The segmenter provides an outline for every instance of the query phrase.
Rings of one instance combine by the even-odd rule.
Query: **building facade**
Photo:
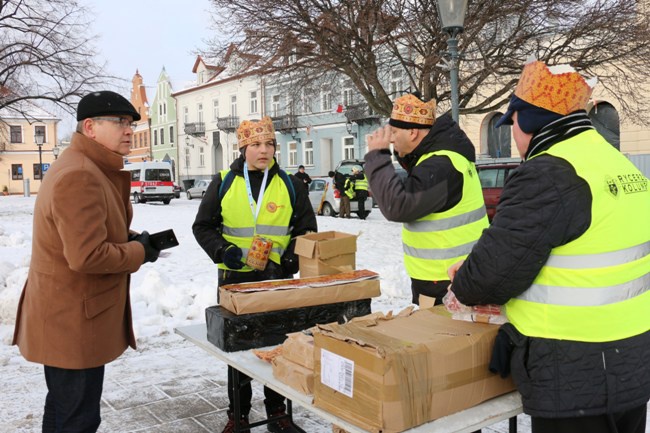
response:
[[[30,101],[23,101],[12,106],[0,109],[0,189],[5,194],[14,194],[37,193],[42,180],[50,166],[58,156],[60,149],[57,145],[57,126],[60,119]]]
[[[150,125],[152,149],[152,156],[155,161],[162,161],[169,162],[172,166],[175,181],[179,180],[177,169],[179,157],[179,150],[177,124],[176,101],[172,95],[173,91],[170,79],[164,67],[163,67],[158,79],[156,87],[156,93],[150,108]]]

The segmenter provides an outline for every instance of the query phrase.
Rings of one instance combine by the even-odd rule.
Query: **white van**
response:
[[[174,195],[174,186],[172,180],[172,175],[171,164],[164,162],[139,162],[125,165],[124,170],[131,172],[131,194],[135,203],[145,203],[148,201],[161,201],[165,204],[169,204]]]

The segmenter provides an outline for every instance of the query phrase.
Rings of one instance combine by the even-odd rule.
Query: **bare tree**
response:
[[[334,71],[346,75],[373,109],[385,115],[390,113],[392,96],[386,87],[386,74],[397,68],[408,81],[403,91],[416,90],[448,107],[450,95],[448,72],[440,66],[445,56],[447,36],[440,30],[435,0],[213,0],[215,26],[223,36],[212,44],[213,55],[234,41],[266,59],[269,70],[301,70],[313,74]],[[649,16],[637,0],[488,0],[471,0],[459,46],[464,55],[460,68],[460,114],[486,113],[497,109],[507,102],[515,86],[524,63],[532,55],[551,64],[570,63],[584,75],[599,76],[601,83],[617,98],[625,113],[644,123],[650,122],[648,115],[650,106],[640,90],[650,75],[650,47]],[[292,53],[298,55],[298,62],[279,62]]]
[[[73,114],[79,97],[97,87],[101,83],[105,83],[108,77],[103,74],[103,65],[96,64],[94,40],[89,34],[90,23],[87,17],[87,11],[77,0],[0,0],[0,108],[9,107],[21,113],[21,101],[37,100],[48,101]]]

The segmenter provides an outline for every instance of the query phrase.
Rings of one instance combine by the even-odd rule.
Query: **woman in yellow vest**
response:
[[[509,323],[502,327],[491,367],[505,376],[511,371],[523,402],[524,412],[532,416],[532,433],[605,432],[641,433],[645,431],[647,406],[650,395],[650,197],[648,181],[628,159],[612,146],[595,130],[585,110],[595,82],[586,80],[568,66],[547,67],[543,62],[533,61],[526,65],[506,113],[497,124],[511,124],[518,151],[526,159],[507,181],[491,226],[483,234],[464,263],[450,268],[453,292],[464,305],[505,304]]]
[[[448,113],[436,120],[435,113],[435,101],[423,101],[418,95],[410,94],[397,98],[394,102],[389,124],[373,133],[369,138],[364,168],[374,198],[383,214],[387,219],[404,223],[402,234],[405,268],[411,279],[412,303],[419,304],[420,294],[437,299],[435,303],[440,304],[449,284],[447,273],[448,267],[465,257],[488,223],[481,187],[474,164],[475,152],[473,144]],[[409,174],[403,181],[396,172],[391,159],[390,146],[391,142],[398,158]]]
[[[358,202],[358,215],[361,220],[365,220],[367,216],[365,208],[365,203],[369,195],[368,192],[368,182],[365,174],[361,171],[361,167],[355,165],[352,169],[352,173],[351,180],[353,183],[355,197]]]
[[[197,241],[213,261],[218,264],[218,285],[276,279],[289,278],[298,271],[298,259],[293,252],[295,236],[317,231],[316,219],[303,182],[282,172],[274,158],[276,146],[275,132],[270,117],[265,117],[260,121],[243,121],[237,130],[238,141],[241,154],[232,164],[229,169],[217,174],[210,184],[200,205],[192,228]],[[278,417],[286,414],[284,397],[269,388],[264,387],[266,409],[268,417]],[[246,262],[252,245],[262,240],[269,240],[274,243],[264,264],[255,256],[251,266]],[[239,422],[240,427],[247,427],[251,405],[252,391],[250,382],[240,390],[240,403],[242,418]],[[228,421],[223,433],[234,432],[235,424],[233,409],[233,386],[229,365],[228,384],[229,405]],[[285,418],[267,425],[269,431],[275,433],[293,433],[299,431]]]

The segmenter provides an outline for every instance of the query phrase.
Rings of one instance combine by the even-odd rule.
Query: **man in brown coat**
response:
[[[132,325],[129,292],[130,274],[138,270],[143,263],[157,260],[159,251],[150,245],[148,232],[138,234],[128,232],[132,216],[130,200],[130,174],[123,171],[123,157],[129,153],[133,134],[132,123],[141,117],[131,104],[116,92],[104,91],[89,94],[79,101],[77,116],[78,124],[70,146],[52,166],[44,178],[35,204],[34,215],[32,256],[28,277],[19,302],[13,343],[18,345],[23,356],[29,361],[43,364],[48,388],[43,419],[43,432],[95,432],[100,424],[100,404],[105,364],[117,358],[130,346],[135,349],[136,345]]]

